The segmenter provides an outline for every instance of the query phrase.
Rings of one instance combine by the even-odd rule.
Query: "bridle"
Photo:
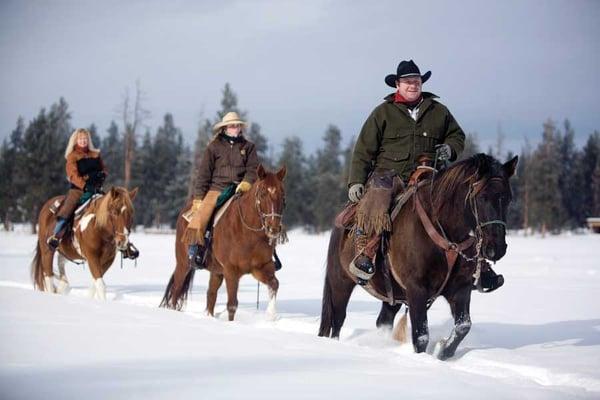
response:
[[[500,224],[506,228],[506,222],[498,219],[480,222],[476,199],[485,186],[481,180],[471,183],[465,197],[465,203],[469,204],[470,210],[475,219],[475,237],[470,236],[463,241],[458,243],[450,241],[438,220],[436,220],[437,229],[424,209],[420,199],[417,182],[418,178],[418,173],[414,180],[411,180],[415,186],[414,198],[416,211],[430,239],[439,247],[445,251],[448,271],[445,279],[435,295],[428,302],[430,306],[446,286],[457,257],[460,256],[468,262],[476,261],[476,270],[474,276],[476,285],[479,285],[480,281],[481,265],[485,259],[481,253],[484,238],[483,231],[483,227],[495,224]],[[475,254],[471,257],[463,252],[472,247],[475,242]],[[499,177],[493,177],[484,183],[487,183],[493,180],[499,180],[504,181]],[[434,170],[434,174],[438,171]]]
[[[238,200],[238,213],[243,226],[247,229],[256,232],[264,232],[269,240],[269,244],[271,245],[277,241],[281,243],[287,240],[287,237],[282,222],[283,215],[274,211],[274,204],[271,204],[271,212],[266,213],[262,211],[259,193],[261,189],[257,188],[254,194],[254,202],[255,208],[259,216],[261,226],[257,228],[250,226],[244,219],[241,208],[241,202]],[[277,234],[273,234],[268,228],[265,222],[266,222],[267,218],[278,218],[281,229]]]

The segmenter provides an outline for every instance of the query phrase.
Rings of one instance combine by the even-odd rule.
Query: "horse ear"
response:
[[[278,179],[281,181],[283,181],[286,175],[287,170],[285,165],[283,165],[280,170],[276,173]]]
[[[518,156],[515,156],[515,157],[503,164],[503,168],[506,174],[509,178],[513,176],[515,174],[518,161]]]
[[[134,200],[138,192],[139,187],[137,187],[135,188],[129,192],[129,196],[132,201]]]
[[[118,192],[114,186],[112,187],[111,188],[109,192],[110,197],[114,198],[115,197],[118,195]]]
[[[262,180],[263,179],[266,177],[266,172],[262,164],[263,163],[259,164],[257,168],[257,172],[258,178]]]

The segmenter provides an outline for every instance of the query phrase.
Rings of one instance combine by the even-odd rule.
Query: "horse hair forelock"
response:
[[[96,210],[96,222],[97,226],[101,228],[106,226],[108,219],[110,211],[109,206],[116,198],[113,198],[113,189],[105,195],[100,199],[100,202]],[[115,188],[114,193],[119,194],[115,197],[119,197],[128,210],[133,210],[133,205],[130,198],[127,194],[126,190],[121,188]],[[118,208],[120,208],[122,204],[118,204]]]

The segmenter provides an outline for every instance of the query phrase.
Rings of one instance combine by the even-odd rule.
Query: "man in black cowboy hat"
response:
[[[349,189],[348,196],[352,202],[359,202],[365,193],[365,185],[370,175],[377,176],[379,171],[391,171],[405,182],[416,168],[417,160],[423,156],[434,159],[437,153],[437,159],[454,161],[463,150],[465,137],[464,133],[448,109],[436,100],[437,96],[431,93],[422,91],[422,86],[431,76],[431,70],[422,75],[413,60],[399,62],[396,73],[385,76],[385,83],[397,91],[385,97],[385,101],[374,109],[364,124],[355,145],[352,158],[348,184]],[[360,278],[360,282],[364,283],[375,273],[373,261],[377,247],[367,246],[375,235],[380,234],[385,224],[380,224],[379,229],[373,229],[376,223],[366,223],[362,226],[370,226],[366,233],[359,223],[354,236],[356,255],[349,269]],[[503,284],[503,278],[489,269],[483,269],[481,281],[489,292]],[[369,205],[366,212],[370,213],[373,206]],[[377,181],[384,182],[385,177]],[[376,220],[382,220],[379,215]]]

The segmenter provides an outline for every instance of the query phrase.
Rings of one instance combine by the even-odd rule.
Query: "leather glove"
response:
[[[242,192],[242,193],[246,192],[250,189],[252,185],[249,182],[245,181],[241,181],[237,186],[235,192],[236,193]]]
[[[440,144],[435,146],[436,151],[438,159],[442,161],[445,161],[450,159],[452,155],[452,151],[451,147],[447,144]]]
[[[195,212],[200,208],[202,201],[201,199],[194,199],[192,205],[192,212]]]
[[[350,201],[355,203],[359,201],[362,197],[364,194],[364,185],[359,183],[357,183],[352,185],[349,189],[348,194]]]

